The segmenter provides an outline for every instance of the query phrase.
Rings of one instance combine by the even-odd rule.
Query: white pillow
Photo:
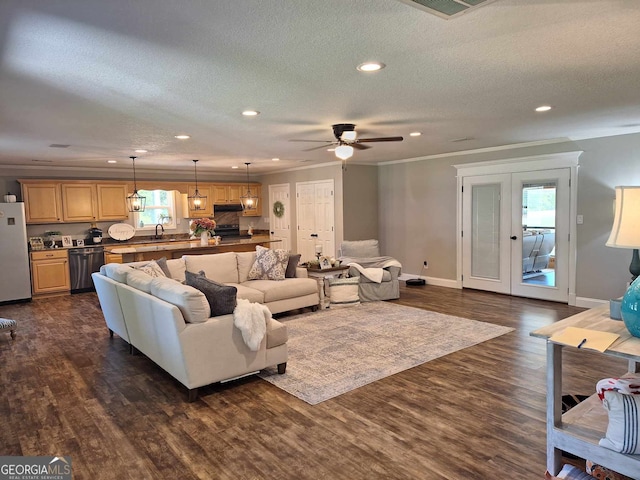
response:
[[[101,272],[104,268],[104,275],[113,280],[122,283],[126,283],[126,276],[132,269],[128,266],[116,263],[110,263],[101,267]]]
[[[204,294],[198,290],[188,285],[184,285],[166,277],[157,277],[152,280],[151,287],[151,294],[161,299],[178,307],[184,318],[185,322],[192,323],[201,323],[206,321],[210,316],[210,306]]]
[[[153,277],[139,269],[131,269],[126,278],[126,284],[132,287],[145,292],[146,293],[151,293],[151,284]]]
[[[614,391],[604,391],[603,407],[608,411],[608,426],[605,438],[599,441],[600,446],[625,454],[640,454],[640,395],[630,394],[624,394]]]
[[[136,269],[141,271],[145,273],[154,278],[161,277],[166,277],[164,272],[155,260],[151,260],[145,265],[140,267],[136,267]]]

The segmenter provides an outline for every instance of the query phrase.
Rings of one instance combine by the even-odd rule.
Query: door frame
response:
[[[579,163],[579,157],[584,151],[575,151],[514,158],[501,160],[453,165],[456,169],[457,193],[456,225],[457,229],[456,242],[457,257],[456,266],[456,287],[462,289],[463,246],[462,238],[463,224],[462,212],[463,198],[462,186],[464,177],[493,174],[530,172],[540,170],[549,170],[563,168],[570,168],[570,187],[569,226],[569,251],[568,258],[569,268],[568,305],[576,306],[576,265],[577,231],[576,221],[577,217],[577,178]]]

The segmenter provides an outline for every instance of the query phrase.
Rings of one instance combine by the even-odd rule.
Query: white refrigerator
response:
[[[30,267],[27,238],[24,203],[0,203],[0,304],[7,302],[26,301],[31,299]]]

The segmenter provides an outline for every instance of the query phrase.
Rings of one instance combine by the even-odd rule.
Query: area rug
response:
[[[265,380],[312,405],[319,403],[388,376],[507,333],[515,329],[385,302],[368,302],[351,308],[329,309],[282,319],[288,328],[288,360],[286,373],[279,376],[275,368],[262,371],[259,375]]]

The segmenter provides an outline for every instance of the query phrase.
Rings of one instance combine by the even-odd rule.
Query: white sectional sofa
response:
[[[196,400],[199,387],[249,374],[277,364],[279,373],[285,373],[287,357],[287,331],[285,325],[272,318],[267,319],[266,334],[257,351],[249,350],[239,329],[234,326],[234,316],[229,314],[210,317],[209,303],[202,292],[182,283],[187,270],[197,273],[202,269],[209,279],[237,287],[237,297],[264,304],[274,313],[310,306],[316,307],[319,300],[316,280],[306,278],[306,269],[296,268],[296,277],[282,280],[248,280],[247,276],[255,257],[255,252],[229,253],[190,256],[166,261],[171,278],[155,278],[135,268],[148,262],[128,264],[108,264],[92,275],[105,320],[111,334],[115,333],[152,360],[189,389],[189,401]]]

